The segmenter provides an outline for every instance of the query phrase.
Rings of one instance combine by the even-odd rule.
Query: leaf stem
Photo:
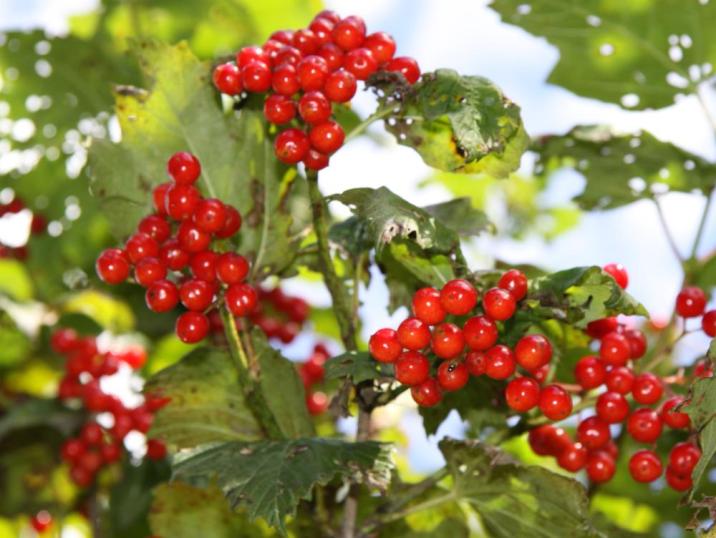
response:
[[[346,142],[356,137],[361,134],[373,123],[390,115],[394,110],[395,106],[394,105],[384,108],[380,108],[356,126],[346,135],[345,140]]]
[[[431,509],[444,504],[455,501],[456,497],[454,491],[449,491],[442,495],[434,497],[423,502],[409,506],[401,510],[386,513],[378,516],[362,529],[361,536],[365,536],[378,526],[383,525],[400,520],[412,514]]]

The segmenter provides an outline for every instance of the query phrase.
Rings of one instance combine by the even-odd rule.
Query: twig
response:
[[[683,265],[684,259],[680,252],[666,220],[662,207],[657,196],[653,199],[657,212],[658,217],[663,230],[666,237],[669,245],[673,253],[680,263]]]

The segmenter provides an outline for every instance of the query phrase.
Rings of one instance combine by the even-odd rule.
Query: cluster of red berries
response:
[[[694,286],[687,286],[680,291],[677,297],[675,308],[677,314],[684,318],[695,318],[701,316],[701,327],[704,333],[712,338],[716,336],[716,308],[705,312],[707,301],[707,297],[705,293],[701,288]]]
[[[220,92],[233,96],[246,92],[267,94],[264,105],[264,115],[270,123],[278,125],[293,125],[280,132],[275,140],[275,152],[278,159],[287,164],[303,163],[309,169],[320,170],[328,165],[330,155],[342,146],[345,136],[342,127],[332,119],[332,103],[346,103],[352,99],[357,89],[357,81],[364,81],[378,71],[399,72],[409,84],[414,84],[420,78],[420,70],[416,61],[408,57],[394,57],[397,45],[391,36],[383,32],[367,34],[365,22],[358,16],[341,17],[333,11],[326,10],[319,13],[306,29],[294,31],[283,30],[273,33],[263,46],[244,47],[236,55],[236,62],[217,66],[213,74],[214,84]]]
[[[109,428],[104,428],[92,417],[83,426],[77,437],[66,440],[61,449],[62,459],[70,465],[70,476],[77,485],[84,487],[89,486],[100,469],[121,459],[124,439],[130,431],[136,431],[146,434],[152,423],[154,413],[169,402],[166,398],[146,397],[144,403],[134,408],[128,408],[119,398],[103,391],[101,387],[101,378],[118,373],[120,363],[125,363],[134,368],[140,367],[147,358],[143,350],[135,348],[120,353],[99,351],[94,337],[79,337],[74,330],[63,328],[55,331],[51,338],[51,348],[57,353],[65,356],[65,375],[59,384],[58,397],[65,402],[80,402],[92,416],[102,413],[111,414],[113,425]],[[147,456],[151,459],[163,459],[167,449],[161,441],[150,438],[147,442]]]
[[[307,360],[299,365],[299,374],[303,382],[306,393],[306,403],[309,413],[314,416],[320,415],[326,411],[329,404],[329,400],[326,394],[319,390],[315,390],[315,386],[323,383],[325,375],[324,366],[330,355],[329,350],[322,344],[320,343],[315,345],[313,352]]]
[[[286,344],[291,343],[301,330],[310,313],[310,308],[307,302],[302,298],[288,295],[283,292],[279,286],[269,290],[259,286],[258,291],[258,306],[249,316],[250,321],[260,328],[268,338],[275,338]]]
[[[177,336],[185,343],[195,343],[204,339],[211,328],[207,313],[219,303],[220,295],[231,312],[238,317],[249,315],[257,305],[258,297],[255,289],[244,281],[249,271],[249,263],[244,257],[234,252],[219,253],[211,249],[213,240],[225,240],[238,232],[242,222],[241,216],[235,208],[216,199],[203,197],[194,184],[200,176],[201,167],[197,157],[185,152],[178,152],[169,159],[167,169],[172,181],[157,186],[153,192],[154,214],[147,216],[139,223],[137,232],[127,240],[123,249],[113,248],[103,251],[97,260],[96,270],[102,280],[110,284],[120,284],[128,278],[133,266],[135,282],[146,288],[146,305],[153,312],[166,312],[174,309],[180,301],[187,311],[178,316],[175,327]]]
[[[4,259],[13,258],[19,260],[26,260],[29,253],[27,245],[16,247],[8,246],[0,243],[0,259]],[[0,204],[0,218],[6,215],[16,214],[27,208],[22,198],[16,196],[8,203],[4,204]],[[30,231],[32,235],[44,233],[47,227],[47,222],[43,216],[33,211]]]

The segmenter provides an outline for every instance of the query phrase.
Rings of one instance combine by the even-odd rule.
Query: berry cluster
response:
[[[687,286],[680,291],[676,300],[675,310],[678,315],[684,318],[695,318],[701,316],[701,327],[704,333],[712,338],[716,336],[716,309],[705,311],[707,302],[707,298],[705,292],[701,288],[693,286]]]
[[[341,17],[334,12],[326,10],[318,14],[306,29],[294,31],[283,30],[273,33],[263,46],[244,47],[236,55],[236,61],[217,66],[213,74],[213,81],[218,90],[226,95],[235,96],[243,92],[267,94],[264,104],[264,115],[271,124],[290,126],[278,134],[275,140],[275,152],[278,159],[287,164],[303,163],[309,169],[320,170],[328,165],[330,155],[342,146],[345,136],[342,127],[332,119],[332,103],[346,103],[352,99],[357,89],[357,81],[364,81],[378,71],[399,72],[409,84],[414,84],[420,78],[420,70],[416,61],[408,57],[394,57],[397,45],[391,36],[383,32],[367,34],[365,22],[358,16]]]
[[[306,393],[306,404],[310,414],[316,416],[322,414],[327,410],[329,403],[329,399],[325,393],[314,389],[316,385],[323,383],[325,374],[324,370],[324,366],[330,355],[329,350],[322,344],[320,343],[315,345],[313,352],[309,358],[304,362],[300,363],[299,369],[299,373],[304,385]]]
[[[146,397],[144,404],[129,409],[119,398],[103,391],[101,387],[101,378],[117,374],[121,362],[133,368],[141,367],[146,357],[142,349],[130,349],[121,353],[99,351],[96,340],[91,337],[80,337],[72,329],[58,329],[52,334],[51,343],[52,350],[66,357],[65,366],[66,372],[59,385],[58,397],[65,402],[79,401],[91,415],[106,413],[112,417],[112,427],[104,428],[92,417],[83,426],[77,437],[69,439],[63,444],[61,451],[62,459],[70,465],[70,476],[77,485],[84,487],[89,486],[100,469],[121,459],[124,439],[130,431],[136,431],[146,434],[151,425],[154,413],[169,401],[163,398]],[[150,438],[147,442],[147,456],[151,459],[163,459],[167,449],[161,441]]]
[[[26,260],[29,253],[27,245],[15,247],[8,246],[0,243],[0,259],[13,258],[19,260]],[[4,204],[0,203],[0,218],[6,215],[16,214],[27,208],[24,202],[20,197],[15,196],[9,203]],[[43,216],[33,211],[30,231],[32,235],[44,233],[47,227],[47,222]]]
[[[303,298],[286,295],[279,286],[270,290],[259,286],[258,291],[258,306],[249,316],[250,321],[260,328],[268,338],[275,338],[286,344],[291,343],[300,331],[309,315],[309,305]]]
[[[103,251],[97,260],[96,269],[101,279],[109,284],[118,284],[126,281],[133,266],[134,282],[146,288],[146,307],[155,312],[166,312],[174,309],[180,301],[187,311],[178,316],[175,327],[177,336],[185,343],[195,343],[204,339],[210,330],[210,321],[206,314],[222,300],[236,317],[249,315],[257,305],[258,297],[255,289],[244,281],[249,271],[249,264],[244,257],[234,252],[220,253],[212,249],[212,241],[230,238],[239,231],[242,221],[241,216],[235,208],[216,199],[204,198],[194,184],[200,176],[201,167],[197,157],[185,152],[178,152],[169,159],[167,169],[172,181],[158,185],[153,192],[154,214],[147,216],[139,223],[137,232],[127,240],[123,249],[113,248]]]

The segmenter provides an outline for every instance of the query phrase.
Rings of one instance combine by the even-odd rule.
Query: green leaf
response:
[[[247,407],[240,389],[235,368],[226,352],[212,349],[200,348],[191,352],[179,362],[155,374],[147,380],[144,392],[170,398],[170,403],[156,413],[150,435],[160,438],[178,449],[193,447],[204,443],[235,440],[253,440],[261,438],[261,432],[252,413]]]
[[[710,256],[697,271],[696,274],[695,284],[704,289],[709,289],[716,286],[716,256]]]
[[[233,506],[246,506],[250,519],[262,518],[285,534],[284,517],[295,514],[298,503],[303,499],[310,499],[313,487],[318,484],[326,484],[337,477],[359,480],[378,487],[385,487],[389,481],[391,465],[388,447],[376,442],[351,443],[334,439],[312,438],[287,441],[267,441],[255,443],[232,442],[179,454],[174,462],[174,477],[196,485],[206,485],[215,479]]]
[[[423,209],[447,227],[462,236],[471,236],[478,235],[484,232],[494,233],[495,229],[494,225],[488,219],[485,213],[481,210],[473,207],[471,199],[467,197],[463,197],[453,199],[449,201],[424,207]]]
[[[399,143],[416,149],[427,164],[441,170],[468,173],[483,173],[497,177],[505,177],[519,167],[521,156],[527,148],[529,140],[522,124],[519,107],[509,100],[498,87],[485,78],[473,76],[461,76],[453,70],[442,69],[424,74],[420,82],[412,86],[406,86],[393,77],[375,78],[370,82],[382,90],[381,109],[395,108],[385,120],[386,129],[394,135]]]
[[[82,413],[68,408],[55,399],[36,399],[32,398],[20,403],[13,404],[5,413],[0,420],[0,439],[12,432],[22,429],[43,426],[48,426],[67,436],[73,434],[85,418]]]
[[[381,529],[380,537],[387,538],[468,538],[470,535],[470,530],[465,522],[454,517],[450,517],[441,521],[437,526],[430,530],[416,530],[411,527],[404,521],[397,522]]]
[[[33,296],[33,285],[27,270],[24,264],[16,260],[6,259],[0,259],[0,294],[6,295],[16,301],[29,301]]]
[[[608,126],[577,126],[563,136],[545,136],[534,146],[540,157],[535,169],[542,175],[567,167],[572,168],[586,179],[585,190],[574,199],[584,209],[609,209],[621,206],[643,199],[653,199],[657,195],[672,191],[691,193],[698,191],[707,195],[716,183],[716,166],[701,158],[670,143],[663,142],[647,132],[631,134],[616,134]]]
[[[0,308],[0,347],[3,351],[0,354],[0,371],[3,369],[10,369],[17,366],[28,358],[32,345],[27,335],[20,330],[15,320],[5,311]]]
[[[691,388],[691,395],[689,403],[683,410],[690,416],[693,427],[698,433],[702,455],[692,473],[693,487],[690,493],[691,499],[701,480],[711,463],[716,450],[716,421],[713,420],[716,407],[716,378],[697,379]],[[713,340],[709,350],[709,357],[713,361],[716,356],[716,340]]]
[[[330,358],[325,364],[325,377],[327,380],[334,379],[341,379],[348,376],[354,384],[364,381],[393,376],[393,369],[392,365],[378,362],[374,360],[368,352],[363,352],[351,351]]]
[[[584,488],[576,481],[556,474],[537,466],[524,466],[514,462],[498,449],[486,446],[477,441],[442,440],[439,446],[446,460],[448,469],[454,481],[450,490],[444,495],[446,500],[450,499],[469,503],[479,514],[486,530],[493,538],[535,537],[552,538],[558,536],[568,536],[577,538],[606,537],[594,528],[589,518],[589,503]]]
[[[624,3],[613,0],[586,0],[566,3],[555,0],[492,0],[491,7],[497,11],[505,22],[517,25],[537,36],[544,37],[559,49],[559,59],[548,80],[580,95],[614,103],[633,109],[660,108],[673,104],[677,95],[694,92],[698,84],[711,76],[710,68],[700,68],[716,64],[716,50],[711,39],[711,30],[716,19],[716,7],[713,2],[683,2],[679,0],[644,0]]]

